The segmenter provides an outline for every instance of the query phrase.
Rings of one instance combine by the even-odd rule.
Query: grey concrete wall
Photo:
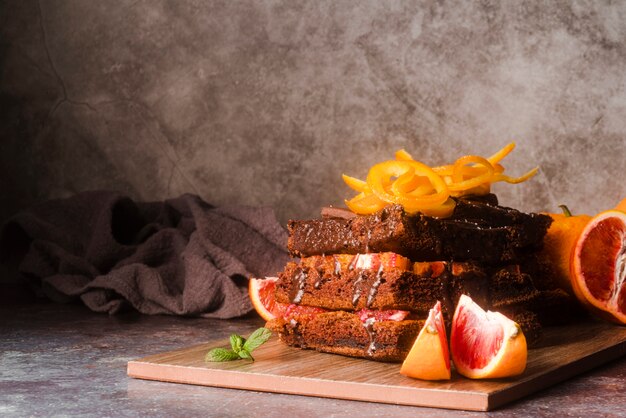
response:
[[[276,209],[280,220],[315,216],[322,205],[339,204],[352,194],[339,177],[342,172],[363,177],[371,164],[390,158],[402,146],[427,164],[441,164],[466,153],[490,154],[514,138],[519,147],[506,161],[507,170],[516,175],[539,164],[542,172],[528,184],[495,187],[503,204],[527,210],[557,210],[558,203],[568,203],[574,211],[593,213],[612,206],[625,195],[624,174],[626,151],[626,1],[496,2],[434,1],[408,2],[378,1],[145,1],[2,1],[0,16],[0,136],[0,220],[37,201],[91,189],[117,189],[143,200],[161,199],[187,192],[197,193],[213,204],[271,205]]]

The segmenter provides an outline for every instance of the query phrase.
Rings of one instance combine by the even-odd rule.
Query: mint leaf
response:
[[[243,349],[247,351],[248,354],[257,348],[264,343],[270,338],[272,333],[269,329],[262,327],[253,332],[248,338],[243,345]]]
[[[248,359],[254,361],[251,352],[267,341],[271,335],[271,331],[266,328],[259,328],[251,334],[247,340],[239,335],[234,333],[230,337],[231,350],[223,348],[215,348],[209,351],[205,357],[205,362],[219,362],[236,360],[241,359]]]
[[[245,341],[242,337],[236,334],[232,334],[230,337],[230,342],[232,349],[235,353],[239,353],[242,349]]]
[[[243,359],[248,359],[254,361],[254,359],[252,356],[246,349],[242,349],[238,354],[239,357]]]
[[[227,349],[221,348],[215,348],[210,350],[205,357],[205,362],[219,362],[236,360],[240,358],[239,354],[233,351]]]

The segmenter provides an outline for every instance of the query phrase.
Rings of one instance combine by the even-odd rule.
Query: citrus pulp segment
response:
[[[584,304],[600,316],[615,322],[626,324],[626,213],[616,210],[609,210],[596,215],[585,227],[577,241],[572,254],[571,266],[573,279],[573,287],[577,297]]]
[[[499,378],[513,376],[520,374],[525,370],[527,358],[527,351],[526,340],[518,324],[498,312],[486,312],[466,295],[462,295],[455,311],[453,319],[450,344],[451,354],[457,371],[462,375],[473,379],[488,378]]]

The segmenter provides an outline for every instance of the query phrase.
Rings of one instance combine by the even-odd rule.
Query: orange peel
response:
[[[369,190],[366,182],[356,178],[343,174],[342,173],[342,178],[347,185],[352,189],[358,192],[363,193],[367,192]]]
[[[367,194],[363,192],[353,198],[349,200],[345,200],[344,202],[349,209],[355,213],[364,214],[372,214],[384,208],[388,203],[380,200],[378,197],[372,194]]]
[[[367,184],[374,194],[381,200],[390,203],[396,203],[402,205],[408,213],[412,213],[429,209],[443,204],[449,198],[449,193],[446,185],[442,178],[435,173],[431,168],[424,164],[416,161],[387,161],[375,165],[370,170],[367,176]],[[419,195],[411,195],[412,192],[393,194],[386,190],[385,185],[392,177],[399,177],[412,169],[417,174],[424,176],[430,181],[436,193]]]
[[[395,160],[384,161],[371,167],[365,181],[343,174],[342,178],[347,185],[359,194],[346,202],[349,209],[358,214],[371,214],[389,204],[401,204],[407,213],[420,212],[430,216],[447,217],[454,213],[455,201],[450,198],[468,195],[484,195],[490,193],[492,183],[499,182],[518,184],[531,178],[539,172],[537,167],[518,177],[512,177],[504,174],[504,166],[500,163],[515,147],[515,143],[510,143],[486,159],[477,155],[468,155],[460,157],[452,164],[431,167],[416,160],[404,148],[395,152]]]

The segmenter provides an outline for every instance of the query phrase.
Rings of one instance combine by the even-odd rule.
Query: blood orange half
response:
[[[276,318],[277,304],[274,297],[274,293],[277,277],[267,277],[262,279],[252,278],[249,281],[249,296],[254,307],[258,314],[267,321]]]
[[[575,245],[571,258],[572,286],[577,297],[582,303],[600,316],[617,323],[626,324],[626,213],[618,210],[609,210],[594,216],[582,231]]]
[[[411,349],[403,363],[400,370],[401,374],[411,377],[426,380],[443,380],[450,379],[451,375],[450,370],[450,361],[447,336],[441,311],[441,303],[438,301],[434,307],[430,310],[429,315]]]
[[[473,379],[510,377],[521,374],[526,369],[527,353],[526,340],[518,324],[498,312],[486,312],[466,295],[462,295],[460,299],[454,314],[451,333],[450,348],[455,367],[459,374]]]

